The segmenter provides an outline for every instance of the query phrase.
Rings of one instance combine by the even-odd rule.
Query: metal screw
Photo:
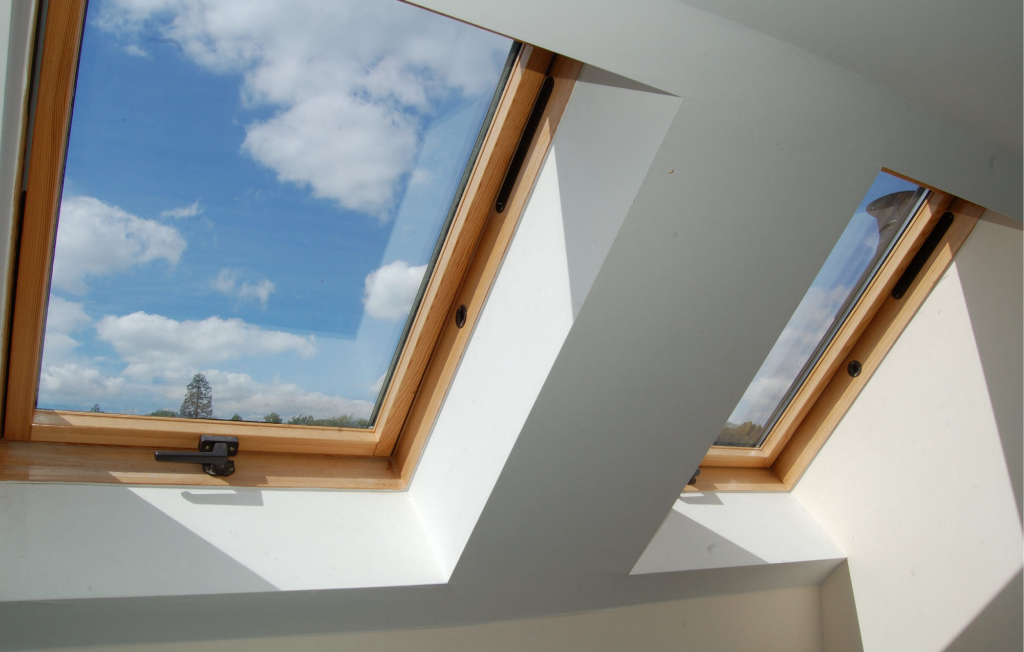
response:
[[[860,362],[856,360],[852,360],[849,364],[847,368],[848,374],[852,377],[856,377],[860,375],[862,371],[862,366]]]
[[[468,308],[464,305],[460,305],[456,311],[455,316],[455,323],[458,328],[462,328],[465,324],[467,319],[468,313]]]

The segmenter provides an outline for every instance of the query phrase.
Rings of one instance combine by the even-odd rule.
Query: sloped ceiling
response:
[[[1022,105],[1024,70],[1022,63],[1024,7],[1020,2],[977,3],[965,0],[860,0],[852,3],[835,0],[776,0],[770,3],[745,0],[687,0],[690,5],[734,21],[818,55],[906,97],[919,106],[932,108],[938,113],[967,126],[1020,154],[1022,146]]]

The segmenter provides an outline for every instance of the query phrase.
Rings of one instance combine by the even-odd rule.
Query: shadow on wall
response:
[[[68,491],[68,485],[5,483],[0,489],[0,559],[7,560],[0,565],[0,600],[31,600],[149,595],[186,595],[202,591],[201,587],[222,586],[245,592],[276,591],[274,586],[131,491],[128,487],[95,485],[76,487],[76,491]]]
[[[1019,650],[1024,648],[1024,620],[1021,615],[1024,610],[1024,570],[1016,574],[946,649],[946,652],[977,652],[985,650]],[[821,590],[822,622],[824,649],[830,652],[864,652],[848,561],[844,561],[824,582]]]
[[[765,560],[718,533],[673,509],[648,547],[638,561],[631,574],[747,566],[765,564]],[[686,546],[680,546],[678,542],[686,542]]]
[[[831,540],[797,500],[787,493],[700,493],[682,494],[631,571],[631,575],[652,573],[746,566],[771,565],[810,561],[829,561],[832,565],[829,572],[845,558],[844,554]]]
[[[1024,609],[1024,598],[1021,593],[1024,588],[1024,571],[1021,571],[1008,583],[950,645],[946,648],[946,652],[977,652],[985,650],[1021,650],[1024,646],[1024,635],[1022,613]]]
[[[602,109],[575,116],[575,120],[561,124],[557,135],[558,177],[573,315],[575,319],[646,175],[651,154],[657,150],[680,104],[680,98],[598,68],[584,66],[573,94],[600,93]],[[608,192],[613,188],[628,188],[631,192]],[[602,134],[601,138],[593,138],[595,133]]]
[[[995,418],[1020,519],[1024,524],[1024,511],[1022,507],[1022,458],[1024,454],[1024,422],[1021,409],[1021,397],[1024,393],[1024,376],[1021,365],[1024,352],[1022,317],[1024,302],[1021,223],[988,210],[970,237],[984,240],[983,250],[987,252],[986,256],[958,256],[956,266]],[[1005,260],[1012,272],[995,277],[987,267],[992,259]]]
[[[227,491],[221,490],[211,491],[196,490],[192,491],[186,490],[181,492],[181,497],[192,504],[205,505],[246,506],[264,506],[262,492],[258,490],[234,491]]]
[[[857,609],[848,560],[844,560],[821,586],[822,622],[824,649],[830,652],[864,652]]]

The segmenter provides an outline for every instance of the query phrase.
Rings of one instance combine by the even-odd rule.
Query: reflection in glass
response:
[[[295,0],[255,3],[137,2],[133,0],[90,0],[84,34],[60,210],[37,404],[41,408],[341,426],[367,426],[423,284],[505,69],[512,41],[406,4],[388,1]]]
[[[913,215],[925,194],[924,190],[913,184],[882,172],[877,177],[793,315],[715,441],[717,446],[759,447],[778,418],[839,328]]]

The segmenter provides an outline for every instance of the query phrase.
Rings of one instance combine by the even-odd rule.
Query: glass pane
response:
[[[717,446],[759,447],[774,424],[828,344],[914,214],[926,191],[915,185],[882,172],[877,177],[777,341],[715,441]]]
[[[319,0],[193,2],[189,0],[90,0],[85,28],[60,210],[38,398],[40,408],[330,425],[368,425],[430,266],[504,73],[512,41],[400,2]]]

